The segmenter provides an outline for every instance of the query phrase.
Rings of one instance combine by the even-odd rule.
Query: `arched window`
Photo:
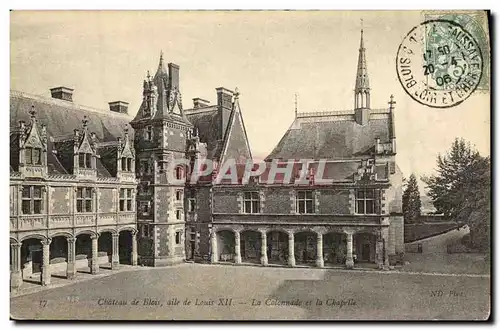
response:
[[[178,181],[179,180],[183,178],[183,171],[184,173],[182,166],[177,166],[175,169],[175,177]]]

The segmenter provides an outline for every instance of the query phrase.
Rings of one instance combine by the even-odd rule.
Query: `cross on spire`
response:
[[[391,110],[394,109],[394,105],[396,104],[396,101],[394,101],[394,97],[391,93],[390,97],[390,101],[388,103]]]

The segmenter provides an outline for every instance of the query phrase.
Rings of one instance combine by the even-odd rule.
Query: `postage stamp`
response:
[[[462,26],[454,21],[439,19],[426,21],[415,27],[408,33],[399,47],[397,54],[396,63],[398,78],[405,91],[416,101],[429,107],[444,108],[456,106],[468,98],[477,88],[480,83],[483,72],[483,59],[480,46],[475,38]]]
[[[427,21],[437,19],[442,19],[452,21],[459,24],[472,35],[479,45],[483,59],[484,66],[483,67],[483,73],[479,84],[477,87],[476,92],[482,92],[489,91],[490,87],[491,68],[490,65],[490,42],[488,30],[488,17],[486,12],[476,11],[424,11],[422,14],[423,21]]]

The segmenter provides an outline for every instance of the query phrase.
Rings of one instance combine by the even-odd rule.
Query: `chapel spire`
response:
[[[366,59],[366,50],[364,46],[364,42],[363,29],[361,29],[361,34],[358,61],[356,77],[355,90],[355,109],[364,108],[370,108],[370,90]]]

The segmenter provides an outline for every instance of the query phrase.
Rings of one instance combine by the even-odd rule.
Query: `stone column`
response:
[[[294,246],[294,234],[293,232],[289,232],[288,235],[288,265],[291,267],[295,267],[295,263]]]
[[[379,269],[383,269],[383,240],[381,239],[377,239],[376,244],[376,262]]]
[[[261,234],[261,263],[263,266],[267,266],[268,265],[267,246],[267,233],[264,231],[262,231]]]
[[[318,232],[317,235],[317,251],[316,263],[317,267],[322,268],[324,267],[323,250],[323,234]]]
[[[119,263],[119,234],[117,233],[113,233],[112,236],[112,256],[111,269],[118,269]]]
[[[98,237],[97,235],[92,237],[92,247],[91,266],[91,272],[92,274],[96,274],[99,272],[98,257]]]
[[[68,246],[67,251],[67,279],[72,279],[75,277],[76,273],[76,266],[75,245],[76,239],[71,237],[72,238],[67,238],[67,242]]]
[[[12,259],[12,263],[10,276],[10,280],[11,290],[16,290],[20,287],[22,283],[21,262],[21,248],[22,244],[20,243],[12,243],[10,244]]]
[[[234,261],[236,264],[240,264],[242,262],[241,258],[240,239],[240,234],[237,230],[234,235],[235,237],[235,254]]]
[[[137,234],[138,233],[134,232],[132,234],[132,251],[131,262],[132,266],[137,266],[138,262],[137,245]]]
[[[217,240],[217,236],[215,231],[214,230],[211,234],[211,239],[210,237],[211,243],[211,263],[217,263],[219,260],[218,255]]]
[[[347,232],[349,233],[346,233],[347,238],[346,241],[347,245],[346,254],[346,267],[348,268],[352,268],[354,267],[353,254],[352,256],[353,248],[353,235],[351,232]]]
[[[43,250],[43,254],[42,273],[41,282],[42,286],[45,286],[50,285],[51,276],[50,265],[50,244],[51,240],[47,238],[47,240],[42,241]]]

